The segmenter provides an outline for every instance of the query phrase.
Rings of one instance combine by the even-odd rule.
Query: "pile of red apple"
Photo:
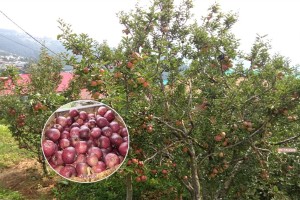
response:
[[[116,120],[116,112],[105,106],[100,106],[96,113],[88,113],[83,110],[80,111],[75,108],[70,109],[67,116],[59,116],[54,119],[54,124],[46,129],[44,133],[44,138],[42,142],[42,146],[43,152],[49,163],[54,170],[64,177],[68,178],[77,177],[87,180],[89,178],[95,178],[97,174],[105,171],[109,169],[113,169],[119,166],[124,159],[128,151],[128,132],[122,123]]]

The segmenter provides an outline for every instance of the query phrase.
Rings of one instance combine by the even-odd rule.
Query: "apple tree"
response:
[[[217,4],[211,6],[201,23],[193,21],[191,10],[193,6],[192,1],[186,0],[177,6],[172,0],[154,0],[148,8],[137,7],[129,13],[119,12],[120,23],[124,26],[123,37],[118,47],[110,48],[105,41],[101,44],[84,34],[77,34],[72,31],[71,26],[60,20],[61,33],[58,37],[69,51],[67,63],[73,66],[75,76],[68,91],[69,97],[77,99],[80,90],[86,88],[91,92],[93,98],[110,105],[117,110],[124,119],[129,129],[130,137],[130,152],[126,161],[119,174],[105,181],[111,191],[120,191],[119,195],[126,195],[128,200],[134,198],[143,199],[239,199],[250,198],[254,199],[295,198],[299,195],[299,154],[277,154],[278,147],[299,147],[299,109],[300,81],[297,72],[282,55],[270,55],[270,44],[264,37],[258,36],[249,52],[240,52],[239,41],[231,31],[238,17],[233,13],[223,13]],[[99,188],[91,185],[71,185],[73,192],[88,191],[93,194],[103,190],[104,185],[98,184]],[[122,184],[124,188],[118,189]]]
[[[0,115],[4,122],[9,128],[13,136],[19,143],[19,147],[29,149],[43,165],[44,172],[47,172],[46,166],[44,160],[41,149],[41,134],[45,123],[50,115],[62,104],[66,102],[66,98],[61,94],[56,93],[57,87],[61,80],[60,73],[63,66],[60,58],[49,55],[45,49],[41,49],[41,53],[39,59],[36,63],[31,63],[27,70],[30,74],[28,79],[23,79],[20,77],[18,69],[13,66],[9,66],[2,72],[1,76],[6,78],[1,83],[0,89],[3,94],[0,98],[0,106],[1,110]]]

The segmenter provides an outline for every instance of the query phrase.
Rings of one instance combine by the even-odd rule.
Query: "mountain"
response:
[[[29,36],[27,34],[18,32],[14,30],[2,29],[0,29],[0,51],[2,51],[20,56],[33,59],[37,59],[39,56],[40,50],[42,46],[37,42]],[[66,51],[63,46],[59,41],[51,39],[46,37],[42,38],[35,37],[36,39],[42,43],[47,47],[56,53],[64,52]],[[48,53],[51,54],[51,52]]]

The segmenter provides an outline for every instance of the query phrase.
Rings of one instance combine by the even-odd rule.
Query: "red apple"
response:
[[[109,125],[109,123],[107,119],[103,117],[98,117],[96,120],[97,124],[99,128],[102,128]]]
[[[49,130],[48,128],[45,134],[47,138],[55,142],[60,138],[60,131],[58,129],[54,128],[50,128]]]
[[[87,142],[85,141],[77,141],[79,142],[75,144],[75,147],[74,145],[77,154],[82,154],[86,153],[88,149]]]
[[[139,176],[137,177],[136,178],[135,180],[138,182],[141,182],[141,177]]]
[[[70,139],[70,135],[69,131],[64,130],[61,134],[60,139]]]
[[[110,124],[110,128],[111,128],[113,132],[118,133],[119,129],[120,131],[120,126],[118,122],[116,121],[112,121]]]
[[[132,62],[128,62],[127,65],[128,68],[131,69],[135,66],[134,65]]]
[[[68,165],[64,167],[59,171],[60,175],[65,176],[63,177],[69,178],[73,176],[76,176],[76,171],[74,167],[70,165]]]
[[[128,136],[128,132],[126,128],[122,128],[120,131],[120,135],[123,137],[124,137]]]
[[[82,139],[87,140],[90,136],[90,129],[86,126],[84,125],[80,127],[79,133],[79,137]]]
[[[108,110],[107,107],[103,106],[100,106],[98,109],[97,114],[101,115],[103,117]]]
[[[99,161],[97,155],[96,154],[92,154],[88,156],[87,155],[86,161],[88,165],[92,167],[96,165],[97,165],[98,161]]]
[[[66,139],[67,138],[63,138],[59,141],[59,145],[61,149],[63,149],[70,146],[70,140]]]
[[[100,136],[99,140],[100,144],[99,147],[105,149],[106,149],[111,146],[110,139],[108,137],[104,136]]]
[[[87,67],[86,66],[83,70],[83,71],[86,75],[89,71],[89,68]]]
[[[109,110],[105,113],[104,117],[110,122],[114,120],[115,119],[115,115],[113,111],[112,110]]]
[[[215,137],[215,141],[219,142],[222,141],[223,137],[220,135],[216,135]]]
[[[145,88],[149,87],[149,83],[147,81],[143,83],[143,87]]]
[[[66,122],[67,126],[71,126],[74,121],[72,117],[69,116],[66,118]]]
[[[67,118],[63,116],[58,116],[56,119],[56,124],[60,124],[62,127],[66,127],[67,125]]]
[[[76,151],[74,147],[68,147],[64,149],[62,153],[62,158],[64,162],[64,163],[69,164],[75,163],[74,162],[76,157]]]
[[[91,128],[97,127],[96,126],[97,124],[95,119],[89,119],[88,123],[88,127]]]
[[[86,111],[80,111],[79,114],[79,118],[80,118],[84,121],[86,121],[88,119],[88,115]]]
[[[51,162],[53,162],[56,166],[64,164],[63,160],[62,159],[62,151],[56,151],[55,153],[51,158]]]
[[[86,163],[86,155],[84,154],[78,154],[76,159],[74,163],[76,164],[79,163]]]
[[[93,80],[90,82],[90,85],[94,87],[97,86],[97,81]]]
[[[118,148],[120,155],[125,156],[127,154],[128,148],[128,142],[123,142]]]
[[[71,145],[69,146],[75,147],[76,145],[80,140],[79,138],[70,138],[70,143]]]
[[[65,127],[63,127],[59,124],[55,124],[51,127],[57,129],[61,132],[63,132],[64,128]]]
[[[90,135],[92,138],[96,139],[100,137],[101,135],[101,129],[97,127],[93,127],[95,128],[92,128]]]
[[[88,154],[90,155],[95,154],[99,160],[100,160],[102,156],[102,152],[100,148],[96,147],[92,147],[88,149]]]
[[[80,125],[76,122],[72,123],[73,124],[69,127],[72,129],[74,127],[78,127],[79,129]]]
[[[80,177],[84,176],[88,174],[88,164],[86,163],[77,163],[76,166],[76,171],[78,176]]]
[[[70,138],[79,138],[80,134],[80,128],[78,127],[73,127],[72,129],[71,127],[70,134]]]
[[[80,118],[79,117],[76,121],[81,127],[84,123],[84,120]]]
[[[107,137],[111,137],[111,136],[113,132],[111,128],[107,126],[101,129],[101,134]]]
[[[105,157],[105,163],[108,168],[111,168],[119,164],[120,164],[120,159],[116,154],[112,153],[108,153]]]
[[[77,117],[79,115],[79,111],[75,108],[71,108],[69,111],[69,116],[73,118]]]
[[[92,167],[92,172],[95,173],[100,173],[106,170],[106,166],[104,162],[102,161],[98,161],[98,163],[96,165]]]
[[[143,175],[139,178],[141,178],[141,182],[142,180],[143,182],[147,180],[147,176]]]
[[[89,120],[94,119],[96,119],[96,117],[94,113],[88,113],[88,118]]]
[[[52,141],[50,140],[46,140],[42,142],[42,148],[44,153],[46,157],[52,156],[55,152],[57,148],[56,144]]]
[[[113,133],[110,138],[111,143],[116,146],[118,147],[123,143],[123,139],[119,134],[115,133]]]

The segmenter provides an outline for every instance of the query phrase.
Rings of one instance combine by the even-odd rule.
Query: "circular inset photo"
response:
[[[52,114],[45,124],[42,134],[41,144],[43,153],[48,163],[54,171],[63,177],[69,180],[82,183],[96,182],[106,178],[116,172],[122,164],[127,155],[129,147],[129,136],[127,128],[121,116],[112,108],[100,102],[89,100],[80,100],[71,102],[62,106]]]

